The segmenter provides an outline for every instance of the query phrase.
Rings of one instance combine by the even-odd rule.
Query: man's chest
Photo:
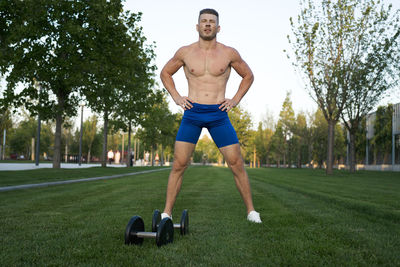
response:
[[[196,76],[210,75],[217,76],[223,75],[225,73],[230,69],[230,59],[222,53],[217,51],[211,51],[207,52],[201,51],[195,51],[190,53],[186,56],[184,61],[185,65],[185,71],[190,74]]]

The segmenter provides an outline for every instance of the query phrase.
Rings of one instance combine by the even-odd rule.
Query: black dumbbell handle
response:
[[[136,232],[131,234],[134,236],[136,236],[140,238],[156,238],[157,234],[156,232]]]

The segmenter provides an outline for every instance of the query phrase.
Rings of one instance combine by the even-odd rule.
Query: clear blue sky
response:
[[[179,47],[198,41],[198,35],[196,28],[199,9],[208,8],[214,8],[219,12],[221,30],[217,37],[218,41],[237,49],[243,58],[253,70],[256,80],[240,104],[251,113],[255,123],[261,120],[267,109],[277,120],[287,91],[291,91],[293,106],[296,114],[300,111],[315,111],[317,107],[303,87],[303,83],[299,78],[283,50],[289,49],[287,35],[291,33],[289,18],[299,15],[299,0],[212,0],[199,0],[195,1],[183,0],[164,0],[140,1],[126,0],[125,9],[143,13],[142,20],[140,24],[149,42],[156,42],[156,50],[157,80],[161,89],[162,84],[158,77],[159,72],[163,66],[173,55]],[[178,91],[183,95],[187,95],[187,82],[181,69],[174,77]],[[227,98],[232,97],[237,90],[240,80],[238,75],[233,70],[227,89]],[[400,102],[400,91],[386,99],[382,103],[390,102],[395,103]],[[392,3],[394,8],[400,9],[400,0],[383,0],[387,4]],[[171,111],[177,112],[180,108],[169,98]]]

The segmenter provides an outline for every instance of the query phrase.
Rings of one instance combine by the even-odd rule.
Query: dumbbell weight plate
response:
[[[138,237],[133,234],[133,233],[140,232],[144,232],[144,223],[141,217],[139,216],[133,216],[128,223],[125,233],[125,244],[133,244],[138,245],[143,243],[143,238]]]
[[[157,246],[161,246],[168,243],[172,243],[173,241],[174,230],[172,220],[169,218],[165,218],[162,220],[161,221],[157,230],[156,241]]]
[[[156,209],[153,214],[152,221],[152,232],[157,232],[157,225],[159,225],[161,220],[161,214],[159,210],[157,209]]]
[[[189,217],[187,209],[183,210],[180,223],[180,231],[181,235],[185,235],[189,233]]]

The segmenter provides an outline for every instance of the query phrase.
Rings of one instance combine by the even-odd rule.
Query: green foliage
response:
[[[384,93],[398,83],[398,66],[400,62],[400,52],[398,48],[400,32],[399,12],[391,13],[391,6],[385,7],[382,1],[356,0],[323,1],[301,0],[301,6],[302,10],[295,23],[291,17],[293,37],[288,37],[294,53],[294,59],[293,64],[304,78],[310,95],[316,102],[330,125],[335,124],[341,116],[351,135],[351,154],[355,154],[354,136],[362,119],[378,102]],[[331,174],[331,162],[333,150],[332,126],[329,131],[328,146],[328,165],[327,172]],[[355,158],[352,158],[351,163],[354,168]]]
[[[393,105],[389,104],[386,106],[379,106],[376,112],[376,116],[374,128],[374,136],[371,140],[371,145],[373,146],[374,150],[375,157],[375,161],[380,161],[387,162],[392,148],[392,125]],[[383,155],[383,159],[377,159],[378,155]]]
[[[85,26],[85,32],[89,37],[90,41],[81,48],[88,62],[84,74],[91,84],[83,89],[82,92],[92,110],[103,115],[104,126],[103,139],[103,149],[102,156],[104,165],[106,160],[108,127],[109,119],[111,119],[112,128],[126,131],[139,124],[142,117],[157,100],[152,90],[154,83],[154,72],[156,68],[152,63],[155,56],[152,46],[145,46],[146,39],[143,35],[142,28],[138,24],[141,19],[141,13],[136,14],[128,12],[123,13],[121,1],[111,1],[101,5],[89,4],[85,14],[88,20]]]
[[[285,99],[282,105],[282,108],[280,112],[279,117],[278,124],[280,123],[282,126],[283,134],[285,138],[289,138],[293,133],[295,125],[295,114],[292,106],[292,102],[290,98],[291,94],[290,92],[287,92]]]
[[[13,125],[13,121],[11,115],[11,113],[9,109],[5,109],[0,115],[0,129],[1,133],[5,130],[6,130],[10,129]]]
[[[318,109],[315,113],[313,119],[311,128],[312,132],[313,148],[313,160],[318,163],[319,167],[321,167],[323,163],[326,158],[327,150],[326,146],[327,140],[328,125],[320,109]]]
[[[291,164],[290,155],[291,150],[290,149],[291,138],[292,139],[295,126],[295,116],[294,111],[292,107],[292,102],[290,98],[290,92],[287,92],[285,99],[282,105],[282,109],[279,115],[279,118],[276,129],[282,132],[276,136],[276,141],[282,142],[276,147],[281,151],[279,152],[283,157],[283,164],[286,165],[288,159],[289,163],[289,168]]]
[[[222,158],[222,156],[217,147],[212,139],[211,139],[206,135],[204,135],[198,142],[195,149],[193,156],[193,161],[199,163],[218,163]]]
[[[1,111],[0,116],[0,158],[1,158],[3,151],[3,145],[4,135],[4,131],[6,131],[6,137],[8,133],[9,135],[10,130],[13,126],[13,121],[12,119],[10,110],[8,108],[6,109],[0,110]],[[7,149],[7,144],[6,147]]]
[[[3,22],[7,25],[7,30],[3,31],[1,73],[6,74],[7,88],[4,97],[7,104],[12,104],[17,107],[22,105],[34,115],[40,111],[42,119],[56,118],[57,113],[63,117],[76,115],[75,106],[78,100],[77,89],[84,85],[81,68],[82,58],[80,47],[83,40],[80,34],[83,6],[82,2],[60,1],[6,1],[2,3],[0,14],[5,18]],[[20,84],[24,85],[21,92],[14,89]],[[35,79],[40,83],[40,92],[35,85]],[[39,106],[39,98],[41,103]]]
[[[362,119],[355,136],[355,144],[356,158],[356,162],[359,164],[363,164],[365,163],[366,147],[366,141],[367,143],[366,136],[366,117],[365,115]]]
[[[312,139],[312,143],[313,159],[318,165],[320,167],[326,162],[327,148],[326,146],[327,140],[328,124],[325,119],[323,115],[321,110],[317,110],[314,115],[311,126]],[[335,149],[335,160],[339,161],[344,159],[346,152],[346,144],[344,130],[340,125],[336,125],[335,130],[335,137],[334,141]]]
[[[94,115],[90,117],[83,123],[82,144],[82,150],[85,151],[86,149],[87,160],[88,164],[90,162],[91,158],[93,152],[92,151],[93,145],[96,140],[96,137],[98,137],[97,125],[98,119],[97,121],[97,116]]]
[[[272,129],[267,128],[263,130],[263,124],[260,122],[254,137],[254,143],[257,153],[258,158],[260,159],[260,163],[263,164],[269,164],[271,156],[272,137],[273,133]]]
[[[168,104],[165,92],[157,91],[154,97],[158,100],[153,105],[147,112],[143,114],[141,126],[138,131],[137,135],[144,144],[146,149],[154,151],[159,143],[165,147],[173,145],[178,129],[178,123],[180,123],[181,115],[176,114],[172,114],[168,108]]]
[[[300,168],[303,163],[309,163],[309,148],[311,145],[311,132],[307,124],[306,117],[304,113],[299,113],[296,118],[296,120],[292,128],[293,132],[293,137],[291,141],[291,145],[293,152],[293,161],[297,163],[297,167]]]
[[[233,126],[236,131],[239,141],[240,145],[244,148],[247,146],[250,140],[249,130],[250,130],[252,126],[252,122],[250,113],[243,108],[239,105],[238,105],[228,113],[229,118]]]
[[[54,166],[59,166],[61,147],[61,126],[63,119],[77,114],[77,103],[85,98],[94,112],[106,114],[105,129],[107,135],[108,116],[114,112],[124,115],[115,119],[131,124],[136,121],[144,111],[152,87],[155,66],[150,63],[154,58],[153,47],[144,45],[146,39],[142,33],[142,28],[138,26],[141,15],[123,11],[122,1],[95,1],[79,0],[75,1],[59,0],[18,1],[3,1],[0,6],[0,25],[7,26],[0,31],[0,73],[6,74],[7,86],[1,105],[6,106],[12,104],[16,107],[23,105],[34,115],[40,111],[42,120],[56,119],[55,157]],[[20,92],[14,89],[20,84],[24,86]]]
[[[14,153],[20,155],[24,155],[25,159],[29,159],[32,154],[32,138],[34,138],[36,147],[37,130],[38,124],[36,119],[32,117],[27,116],[27,113],[24,119],[14,128],[8,133],[9,145],[9,149],[10,153]],[[41,123],[40,146],[41,157],[45,152],[47,156],[52,156],[52,152],[54,141],[54,133],[52,129],[52,125],[48,123]]]

